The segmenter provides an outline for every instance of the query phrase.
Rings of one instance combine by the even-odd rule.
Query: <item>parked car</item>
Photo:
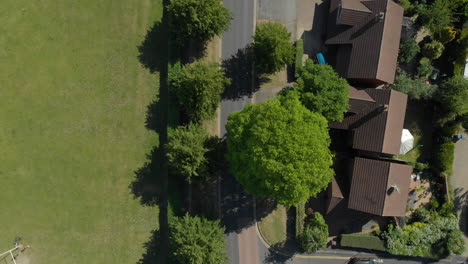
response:
[[[355,257],[350,259],[349,264],[379,264],[383,263],[383,261],[382,259],[372,258],[363,258]]]

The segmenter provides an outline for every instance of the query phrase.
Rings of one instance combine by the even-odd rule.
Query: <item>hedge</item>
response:
[[[373,250],[386,251],[384,244],[385,243],[376,236],[368,234],[342,234],[341,237],[340,244],[342,247],[346,247],[361,248]]]
[[[304,46],[303,41],[304,40],[300,39],[296,41],[296,47],[295,66],[295,74],[296,78],[300,76],[298,76],[298,72],[303,66],[303,62]]]
[[[434,167],[437,171],[439,173],[447,173],[445,174],[451,175],[453,166],[454,158],[454,152],[455,144],[452,142],[445,142],[441,144],[440,144],[435,154],[434,155]]]
[[[299,238],[302,233],[303,233],[305,222],[306,215],[305,212],[304,204],[300,204],[295,208],[296,210],[296,226],[295,224],[296,232],[296,238]]]

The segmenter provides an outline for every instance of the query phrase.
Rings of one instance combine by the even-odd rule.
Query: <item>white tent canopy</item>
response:
[[[402,133],[400,149],[400,154],[405,154],[411,150],[413,148],[414,144],[414,138],[411,134],[409,130],[405,129],[403,129]]]

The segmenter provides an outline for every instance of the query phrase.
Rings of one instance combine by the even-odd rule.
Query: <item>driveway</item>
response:
[[[466,199],[468,195],[468,164],[467,160],[468,154],[468,140],[460,140],[456,143],[455,148],[455,157],[453,170],[453,174],[451,177],[451,184],[454,190],[455,195],[454,199],[457,207],[458,216],[460,217],[460,229],[464,232],[465,236],[465,243],[468,249],[468,240],[467,236],[468,232],[467,228],[468,214],[468,207]],[[466,250],[464,256],[468,256],[468,252]]]

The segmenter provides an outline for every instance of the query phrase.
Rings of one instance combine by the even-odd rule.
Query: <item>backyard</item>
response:
[[[138,59],[138,46],[144,39],[147,31],[161,16],[161,1],[144,0],[140,1],[110,0],[54,1],[4,0],[0,12],[0,78],[2,82],[0,101],[0,175],[2,180],[0,202],[3,217],[0,221],[0,252],[10,249],[15,236],[20,236],[31,248],[18,257],[17,263],[138,263],[145,249],[142,245],[150,239],[151,232],[158,227],[157,207],[144,207],[135,198],[128,187],[135,177],[135,172],[146,162],[146,156],[157,143],[157,134],[145,128],[147,107],[157,94],[158,76],[143,68]]]

